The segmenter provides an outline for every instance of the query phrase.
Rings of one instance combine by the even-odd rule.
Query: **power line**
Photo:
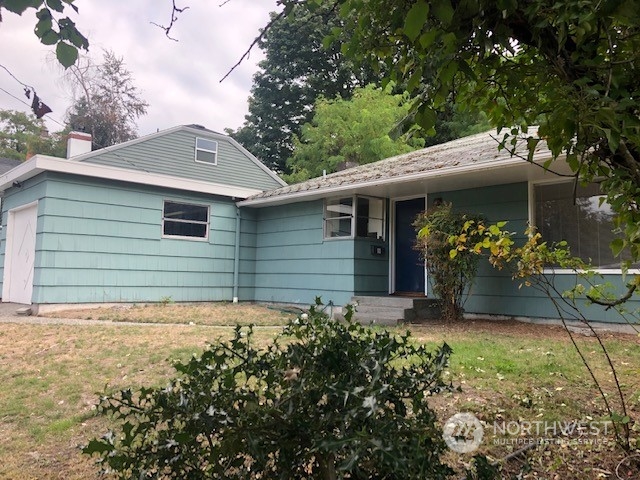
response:
[[[31,109],[32,105],[28,103],[4,89],[4,88],[0,87],[0,90],[16,100]],[[50,114],[46,114],[47,119],[48,119],[57,124],[63,128],[67,127],[65,125],[49,115]]]
[[[4,69],[13,79],[24,87],[25,87],[25,91],[30,90],[35,94],[36,94],[35,88],[21,81],[4,65],[0,64],[0,68]],[[147,170],[137,165],[131,160],[120,155],[116,152],[110,152],[111,154],[127,163],[136,169],[149,173]],[[32,105],[28,103],[1,87],[0,90],[32,110]],[[48,119],[57,124],[64,129],[68,126],[53,118],[48,114],[44,114]],[[106,148],[107,146],[95,143],[93,138],[92,140],[99,148]]]
[[[35,88],[27,84],[26,84],[20,80],[5,66],[1,64],[0,63],[0,68],[4,69],[11,77],[23,86],[32,90],[35,91]]]

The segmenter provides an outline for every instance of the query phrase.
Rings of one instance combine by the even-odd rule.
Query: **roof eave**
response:
[[[4,191],[13,186],[15,182],[21,183],[44,172],[52,172],[83,176],[102,179],[174,189],[237,198],[245,198],[258,194],[262,190],[218,184],[159,174],[155,174],[85,162],[75,162],[60,158],[37,155],[21,165],[0,176],[0,191]]]
[[[480,165],[477,164],[444,168],[388,178],[382,178],[364,182],[359,182],[296,192],[287,194],[269,197],[243,200],[236,203],[240,207],[262,207],[312,200],[318,198],[322,198],[348,190],[359,189],[417,181],[468,174],[476,171],[481,167],[485,170],[497,170],[534,163],[539,168],[543,168],[541,164],[551,158],[549,155],[536,155],[531,163],[517,157],[512,157],[507,159],[484,163]]]

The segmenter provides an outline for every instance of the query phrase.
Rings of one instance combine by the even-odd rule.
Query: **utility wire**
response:
[[[16,100],[31,109],[31,104],[28,103],[4,89],[4,88],[0,87],[0,90]],[[48,119],[57,124],[63,128],[67,126],[62,123],[54,118],[49,115],[51,114],[46,114],[47,119]]]
[[[5,66],[1,64],[0,63],[0,68],[4,69],[11,77],[23,86],[32,90],[35,91],[34,87],[27,84],[26,84],[20,80]]]
[[[4,69],[14,80],[26,88],[31,90],[35,95],[35,88],[25,83],[20,80],[4,65],[0,64],[0,68]],[[149,173],[149,171],[137,165],[130,160],[120,155],[116,152],[111,151],[111,154],[127,163],[136,169]],[[32,106],[28,103],[1,87],[0,86],[0,90],[16,100],[26,106],[31,110]],[[50,120],[58,125],[64,129],[68,126],[55,119],[48,114],[44,115]],[[104,148],[108,147],[108,146],[93,142],[100,148]]]

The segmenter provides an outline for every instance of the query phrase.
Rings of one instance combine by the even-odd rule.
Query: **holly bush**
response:
[[[413,341],[409,333],[401,334],[365,327],[351,321],[351,310],[345,323],[333,322],[315,306],[309,313],[291,321],[267,347],[257,347],[253,342],[253,327],[236,327],[232,340],[213,343],[199,356],[174,364],[178,375],[164,387],[122,391],[102,398],[98,411],[113,418],[116,429],[90,441],[83,451],[90,455],[97,455],[103,472],[109,472],[117,478],[147,478],[214,479],[219,478],[320,479],[438,479],[448,477],[453,471],[439,460],[446,447],[434,412],[427,403],[431,395],[450,387],[441,378],[452,350],[446,343],[431,353],[425,346]]]

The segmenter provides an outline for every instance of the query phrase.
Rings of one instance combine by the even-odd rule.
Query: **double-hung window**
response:
[[[169,201],[164,201],[163,216],[163,236],[168,237],[192,239],[207,239],[209,228],[209,206],[205,205],[192,204]]]
[[[210,164],[215,165],[217,164],[217,160],[218,142],[202,138],[196,138],[195,149],[195,161],[197,162]]]
[[[324,216],[324,237],[329,239],[334,238],[350,238],[359,237],[377,239],[384,239],[385,215],[385,200],[379,198],[356,196],[327,199],[325,203]]]
[[[534,185],[535,213],[534,222],[543,239],[550,244],[565,240],[573,254],[601,270],[620,268],[621,258],[613,255],[610,245],[616,235],[613,222],[614,215],[609,204],[605,202],[599,184],[591,184],[587,186],[578,186],[574,196],[574,182],[556,183]]]

